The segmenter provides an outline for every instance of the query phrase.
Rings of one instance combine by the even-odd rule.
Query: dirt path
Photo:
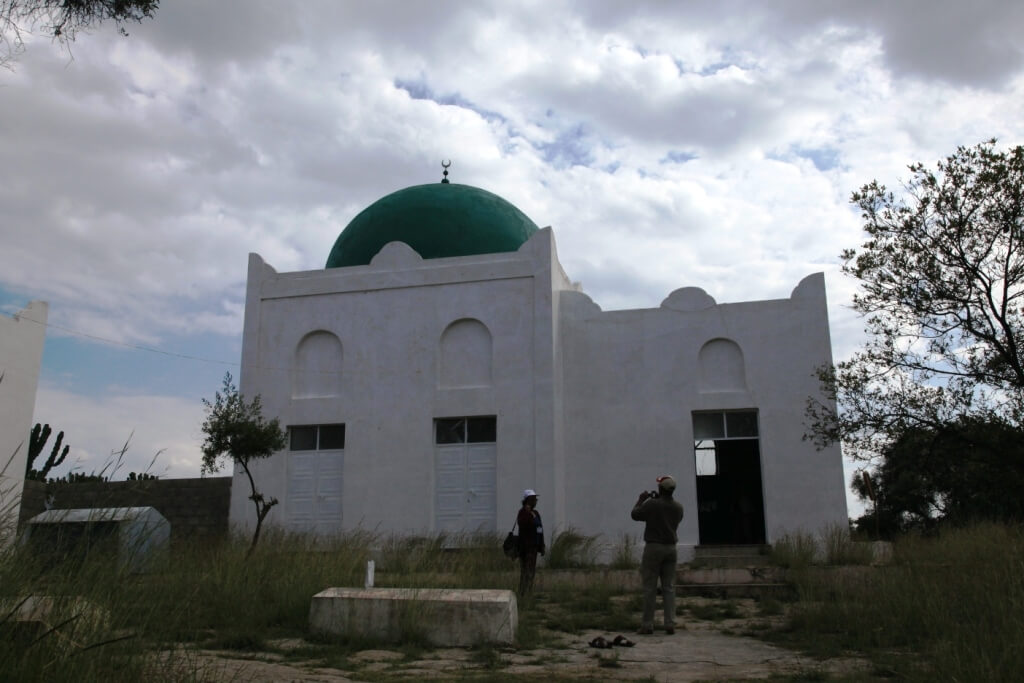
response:
[[[635,646],[598,649],[587,644],[598,635],[612,640],[616,634],[588,631],[562,640],[555,646],[530,650],[501,649],[478,651],[456,648],[435,649],[412,658],[393,650],[364,650],[348,657],[342,669],[327,668],[314,659],[292,661],[287,652],[304,647],[303,641],[278,641],[272,644],[276,654],[255,653],[250,657],[238,653],[205,651],[191,654],[206,672],[219,680],[240,680],[262,682],[292,681],[331,683],[350,681],[455,680],[490,674],[540,681],[577,680],[640,680],[674,682],[744,680],[792,676],[806,680],[839,676],[865,670],[867,663],[851,658],[819,661],[738,633],[746,620],[736,619],[725,622],[694,622],[670,636],[659,632],[652,636],[622,634],[635,642]]]

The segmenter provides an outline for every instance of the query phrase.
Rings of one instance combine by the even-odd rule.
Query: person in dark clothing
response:
[[[523,492],[522,505],[517,516],[517,523],[519,530],[519,540],[520,580],[518,594],[521,598],[531,592],[536,571],[537,555],[544,555],[546,550],[541,517],[536,508],[538,498],[536,492],[530,488]]]
[[[675,603],[674,582],[677,558],[677,528],[684,515],[683,506],[672,498],[677,484],[672,476],[657,477],[658,492],[643,491],[631,512],[632,519],[645,522],[644,538],[645,544],[640,568],[643,586],[644,604],[642,621],[639,634],[653,634],[655,605],[658,583],[660,578],[664,608],[664,625],[667,635],[675,632]]]

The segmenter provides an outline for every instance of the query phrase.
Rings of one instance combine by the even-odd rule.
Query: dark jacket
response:
[[[521,555],[530,552],[537,552],[543,556],[546,549],[543,532],[543,528],[540,514],[535,510],[529,510],[525,505],[518,510],[517,521],[519,529],[519,549]]]
[[[676,544],[678,540],[676,530],[684,515],[683,506],[672,498],[671,494],[662,493],[656,497],[650,497],[643,501],[638,501],[631,511],[632,519],[645,522],[644,541],[649,543],[668,544]]]

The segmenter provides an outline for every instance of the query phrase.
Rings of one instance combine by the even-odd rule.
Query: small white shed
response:
[[[111,508],[59,509],[48,510],[33,517],[26,524],[22,542],[42,552],[64,555],[106,547],[116,551],[118,563],[122,569],[133,572],[143,571],[168,547],[170,536],[170,524],[154,507],[117,507]]]

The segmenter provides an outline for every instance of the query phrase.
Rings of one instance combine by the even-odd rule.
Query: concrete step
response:
[[[724,544],[720,545],[699,545],[694,548],[695,552],[698,557],[704,554],[719,556],[736,556],[765,555],[770,552],[771,546],[767,544]]]
[[[792,595],[794,588],[787,580],[785,570],[770,564],[770,546],[759,545],[755,546],[699,546],[692,561],[677,568],[676,593],[679,597],[696,596],[719,598],[737,598],[741,597],[760,598],[768,597],[785,598]]]
[[[697,546],[694,550],[694,557],[688,564],[694,567],[729,567],[766,566],[770,564],[770,557],[771,547],[767,545],[716,545],[712,546]]]
[[[699,584],[676,584],[675,590],[677,597],[704,597],[720,599],[737,598],[747,598],[762,599],[768,597],[779,599],[788,599],[794,595],[795,587],[788,583],[776,583],[759,582],[755,583],[735,583],[713,584],[709,583]]]
[[[724,567],[694,567],[685,565],[677,569],[676,584],[695,584],[699,585],[728,584],[785,583],[785,572],[781,568],[768,566]]]

